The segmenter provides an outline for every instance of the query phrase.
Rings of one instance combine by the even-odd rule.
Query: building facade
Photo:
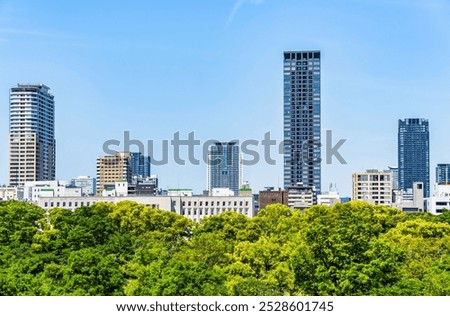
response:
[[[69,182],[65,181],[58,181],[54,180],[52,181],[39,181],[25,182],[21,188],[19,199],[23,201],[32,202],[36,202],[42,197],[82,197],[82,189],[80,188],[72,187]]]
[[[341,203],[341,199],[338,192],[335,190],[331,190],[327,192],[323,192],[323,193],[318,195],[317,200],[317,204],[320,205],[325,205],[332,206],[337,203]]]
[[[392,197],[392,174],[389,170],[385,171],[379,171],[374,169],[359,173],[354,173],[352,177],[353,196],[352,200],[362,200],[375,205],[391,205],[393,200]]]
[[[450,210],[450,185],[442,185],[436,184],[434,188],[434,192],[433,196],[425,199],[425,205],[426,211],[434,215],[438,215],[442,214],[443,210]]]
[[[208,152],[207,173],[207,186],[210,193],[217,188],[228,188],[234,192],[236,196],[239,195],[240,181],[240,175],[241,169],[240,164],[239,145],[235,142],[216,142],[210,147]]]
[[[427,119],[417,118],[410,118],[403,120],[399,120],[398,133],[398,175],[399,189],[406,190],[412,188],[413,182],[422,182],[424,185],[424,191],[425,197],[430,197],[430,165],[429,136],[429,123]]]
[[[9,140],[9,184],[12,186],[19,186],[28,181],[43,181],[55,179],[55,166],[56,162],[55,151],[56,144],[55,133],[54,96],[48,92],[50,88],[42,84],[31,85],[25,84],[19,84],[11,89],[10,94],[10,108],[9,117],[10,121]]]
[[[0,201],[13,200],[17,200],[18,198],[18,188],[16,187],[0,187]]]
[[[449,184],[450,184],[450,164],[438,164],[436,168],[436,182],[438,185]]]
[[[278,190],[268,189],[264,191],[259,191],[259,207],[260,209],[264,209],[267,205],[274,204],[282,204],[287,206],[288,204],[288,194],[287,190],[283,190],[279,188]]]
[[[123,201],[133,201],[156,209],[160,209],[174,212],[192,220],[198,222],[207,216],[218,215],[226,211],[233,211],[251,218],[255,215],[253,200],[253,196],[210,197],[212,196],[149,196],[145,197],[131,196],[98,196],[94,197],[40,197],[36,204],[46,210],[57,207],[73,210],[85,206],[90,206],[98,202],[117,203]]]
[[[388,166],[388,170],[391,172],[392,176],[392,184],[393,190],[397,190],[398,188],[398,167],[396,166]]]
[[[151,176],[151,158],[148,156],[144,156],[142,153],[138,152],[133,152],[130,157],[131,169],[132,179],[143,179],[147,178]]]
[[[288,197],[288,206],[292,209],[298,209],[302,210],[317,204],[317,193],[315,186],[306,186],[301,183],[296,184],[298,185],[287,187]]]
[[[93,178],[89,176],[78,176],[78,177],[71,179],[71,186],[79,188],[81,188],[83,197],[84,196],[92,196],[96,195],[96,178]]]
[[[412,188],[406,190],[398,190],[400,189],[393,190],[393,204],[392,206],[397,208],[407,213],[419,212],[423,212],[425,207],[424,202],[424,187],[423,183],[419,182],[414,182]]]
[[[286,51],[284,55],[283,73],[284,77],[284,166],[284,184],[285,188],[301,183],[307,186],[314,186],[319,193],[321,189],[321,86],[321,51]]]
[[[115,185],[115,181],[124,180],[129,183],[131,182],[131,156],[129,152],[119,152],[114,155],[110,156],[101,156],[97,158],[97,187],[96,189],[97,195],[102,195],[103,190],[105,189],[105,185]]]

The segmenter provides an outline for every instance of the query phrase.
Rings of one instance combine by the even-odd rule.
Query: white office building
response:
[[[322,193],[317,196],[317,204],[320,205],[326,205],[331,206],[337,203],[340,203],[341,200],[340,199],[339,193],[335,190],[330,190],[330,191]]]
[[[444,185],[435,184],[433,196],[425,199],[425,207],[426,211],[434,215],[440,215],[444,209],[450,210],[450,185]]]
[[[13,200],[17,200],[18,198],[18,188],[16,187],[0,187],[0,201]]]
[[[153,208],[165,210],[177,213],[198,222],[205,217],[214,215],[218,215],[225,211],[233,211],[247,216],[251,218],[255,215],[254,209],[253,196],[227,196],[223,197],[201,196],[181,196],[106,196],[102,197],[98,196],[88,197],[40,197],[37,201],[37,205],[47,210],[56,207],[65,208],[71,210],[84,206],[90,206],[96,203],[103,202],[116,203],[127,200],[136,202]]]
[[[20,199],[24,201],[32,202],[36,202],[42,197],[82,197],[82,190],[79,188],[71,187],[70,182],[64,181],[34,181],[32,182],[25,182],[23,186]]]

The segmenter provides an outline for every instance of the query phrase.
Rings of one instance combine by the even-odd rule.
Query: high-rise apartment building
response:
[[[208,155],[208,161],[207,165],[208,169],[208,190],[211,194],[212,190],[216,188],[228,188],[233,191],[236,196],[239,195],[240,177],[241,170],[240,162],[239,145],[235,142],[216,142],[209,148]]]
[[[284,77],[284,184],[285,188],[301,183],[306,186],[314,186],[319,193],[321,189],[321,95],[320,87],[321,83],[321,51],[286,51],[284,55],[283,73]]]
[[[399,189],[406,190],[411,189],[414,182],[422,182],[424,186],[424,191],[425,197],[430,197],[430,170],[429,131],[429,123],[427,119],[419,118],[410,118],[403,120],[399,120],[398,133],[398,175]]]
[[[450,164],[438,164],[436,168],[436,183],[439,185],[450,184]]]
[[[9,159],[9,185],[14,186],[22,185],[26,182],[33,181],[55,180],[55,165],[56,163],[55,152],[56,143],[55,136],[54,96],[49,93],[49,87],[42,84],[19,84],[11,89],[10,94]]]
[[[144,156],[142,153],[138,152],[135,152],[131,153],[131,169],[132,177],[135,178],[139,179],[143,179],[147,178],[151,176],[151,160],[149,156]]]
[[[388,170],[386,171],[380,171],[373,169],[360,173],[354,173],[352,181],[353,189],[353,200],[361,200],[377,205],[392,205],[392,187],[393,183],[392,178],[392,172]]]
[[[96,195],[101,196],[106,185],[114,186],[117,181],[125,181],[129,183],[131,182],[131,156],[129,152],[119,152],[114,155],[110,156],[101,156],[97,158],[97,184]]]

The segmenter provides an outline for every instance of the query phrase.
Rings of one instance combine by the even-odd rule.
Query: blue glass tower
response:
[[[319,193],[321,189],[321,108],[321,93],[320,89],[321,83],[321,55],[320,51],[289,51],[284,53],[284,63],[283,67],[284,81],[284,188],[294,186],[300,182],[307,186],[314,186]]]
[[[144,179],[151,176],[151,158],[148,156],[144,156],[142,153],[138,152],[134,152],[136,153],[131,153],[131,168],[132,178],[144,178]]]
[[[450,184],[450,164],[438,164],[436,168],[436,183],[439,184]]]
[[[235,142],[215,142],[210,148],[208,154],[208,189],[210,193],[216,188],[228,188],[233,191],[234,191],[235,195],[239,195],[240,177],[239,145]]]
[[[414,182],[423,182],[424,186],[424,197],[430,197],[430,170],[429,135],[429,123],[427,119],[417,118],[410,118],[403,120],[399,120],[398,139],[398,173],[399,189],[406,190],[412,188]]]

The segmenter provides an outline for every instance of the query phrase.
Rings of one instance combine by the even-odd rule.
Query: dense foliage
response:
[[[58,208],[52,209],[48,214],[32,204],[10,201],[0,203],[0,295],[450,295],[450,211],[436,217],[426,214],[406,215],[396,209],[359,202],[352,202],[331,207],[315,206],[303,212],[293,211],[282,205],[271,205],[260,211],[257,217],[251,219],[234,212],[228,212],[208,218],[197,224],[175,213],[153,209],[129,201],[116,204],[99,203],[89,207],[82,207],[73,212]]]

